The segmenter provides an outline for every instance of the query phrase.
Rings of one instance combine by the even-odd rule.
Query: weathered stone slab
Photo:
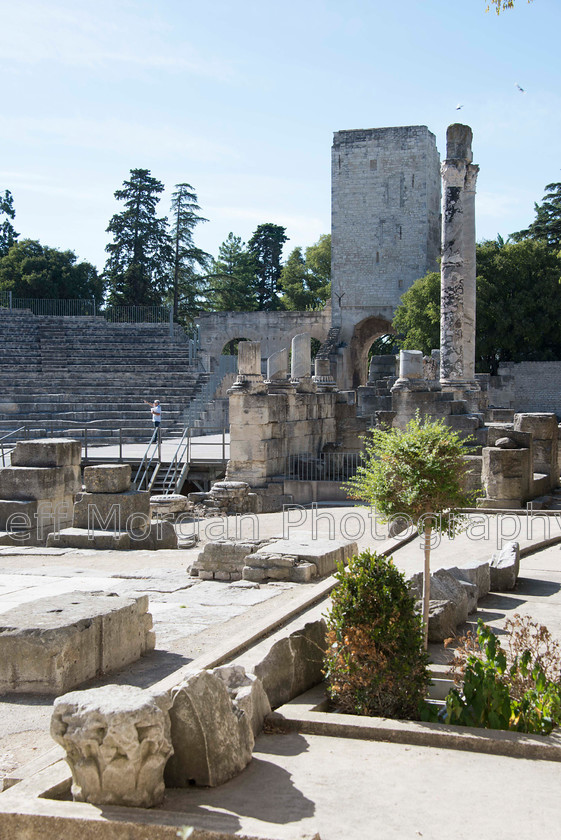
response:
[[[520,551],[518,542],[510,542],[505,545],[502,550],[493,553],[490,563],[490,590],[494,592],[507,591],[511,590],[515,587],[517,578],[519,573],[520,559]]]
[[[211,673],[222,679],[226,686],[231,699],[235,707],[244,712],[251,723],[253,733],[255,737],[261,732],[265,718],[272,710],[266,693],[260,680],[254,674],[247,674],[242,666],[233,664],[221,666],[213,669]]]
[[[130,548],[138,550],[147,550],[176,549],[178,546],[178,538],[175,530],[171,522],[162,520],[151,522],[148,529],[144,529],[140,523],[138,529],[134,529],[129,532],[130,542]]]
[[[326,540],[315,540],[311,536],[298,535],[298,537],[287,539],[281,539],[273,541],[268,545],[261,547],[251,559],[251,565],[257,565],[258,556],[266,558],[267,555],[281,555],[293,557],[300,563],[304,562],[316,565],[318,577],[322,577],[335,571],[339,562],[345,563],[354,555],[358,553],[357,543],[342,539]]]
[[[120,464],[116,465],[108,464],[103,465],[89,466],[84,468],[83,475],[85,489],[87,493],[121,493],[129,490],[131,483],[131,468],[130,464]]]
[[[488,561],[481,561],[473,560],[465,563],[460,566],[449,568],[447,571],[459,580],[463,580],[476,586],[477,592],[477,599],[484,597],[490,590],[490,565]]]
[[[79,465],[70,465],[54,467],[19,466],[14,465],[0,469],[0,496],[4,499],[26,500],[35,499],[50,499],[54,501],[62,497],[78,494],[81,489],[81,474]]]
[[[165,789],[163,778],[165,763],[172,752],[168,711],[171,700],[167,694],[155,695],[134,686],[109,685],[98,688],[66,694],[55,701],[51,725],[51,736],[64,747],[73,778],[72,792],[74,800],[99,805],[117,805],[143,807],[153,807],[161,803]]]
[[[166,784],[175,787],[187,787],[191,783],[213,787],[224,783],[242,771],[251,760],[254,738],[250,719],[242,712],[234,707],[224,680],[208,671],[200,671],[190,676],[171,692],[173,705],[170,710],[171,736],[174,752],[166,767],[165,774]]]
[[[0,692],[61,694],[100,674],[113,672],[136,660],[155,645],[151,616],[148,612],[148,597],[123,597],[108,593],[74,592],[38,600],[0,614]]]
[[[131,539],[129,533],[125,531],[104,531],[97,529],[78,528],[72,527],[54,531],[47,536],[46,545],[51,548],[61,547],[68,548],[106,550],[127,550],[131,548]]]
[[[46,438],[27,441],[18,441],[11,457],[11,466],[26,467],[59,467],[73,465],[80,465],[81,457],[81,441],[63,438]]]
[[[150,503],[152,512],[161,516],[172,516],[178,513],[187,512],[193,508],[193,503],[187,497],[180,494],[170,494],[168,495],[155,495],[150,497]]]
[[[326,627],[324,619],[307,623],[287,636],[264,644],[254,651],[250,651],[241,658],[241,664],[261,680],[272,709],[282,705],[322,681],[323,656],[326,646]]]
[[[80,493],[75,500],[73,525],[77,528],[91,528],[112,531],[130,530],[132,528],[140,528],[143,521],[146,523],[150,521],[150,497],[148,492],[142,491],[130,490],[117,495],[110,493]]]

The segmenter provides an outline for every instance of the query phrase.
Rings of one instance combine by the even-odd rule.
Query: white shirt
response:
[[[154,423],[159,422],[161,422],[161,405],[157,405],[152,407],[151,410],[152,415],[152,419]]]

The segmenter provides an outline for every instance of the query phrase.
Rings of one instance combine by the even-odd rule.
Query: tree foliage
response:
[[[304,256],[300,247],[294,248],[282,269],[279,285],[282,290],[281,302],[285,309],[301,311],[323,307],[330,296],[331,256],[331,235],[321,235],[317,243],[307,248]]]
[[[15,212],[13,198],[12,194],[9,190],[5,190],[4,194],[0,194],[0,257],[5,255],[16,241],[19,236],[12,225],[12,221],[15,217]]]
[[[416,281],[401,297],[401,302],[395,314],[392,324],[398,335],[398,345],[405,349],[415,349],[420,350],[426,355],[430,355],[431,349],[440,347],[440,274],[436,272],[430,272],[422,278]]]
[[[109,296],[108,301],[112,304],[161,304],[169,284],[169,271],[172,260],[172,250],[166,217],[157,218],[156,212],[159,196],[164,191],[164,184],[152,177],[148,169],[130,169],[130,179],[123,182],[123,188],[114,192],[117,200],[124,202],[125,209],[111,218],[107,230],[114,238],[105,248],[109,255],[105,268]]]
[[[351,497],[365,502],[385,519],[409,517],[424,537],[425,556],[423,622],[426,647],[428,636],[428,608],[430,593],[430,550],[432,529],[446,527],[451,534],[460,526],[461,521],[455,513],[456,509],[470,506],[473,500],[464,488],[464,477],[467,471],[466,452],[463,441],[442,421],[421,420],[418,414],[407,425],[405,430],[394,428],[389,430],[371,429],[364,442],[363,464],[357,469],[357,474],[346,483],[345,488]]]
[[[356,714],[416,718],[430,679],[427,668],[428,656],[423,652],[421,625],[403,574],[386,558],[375,553],[365,552],[352,558],[346,570],[341,566],[335,576],[339,582],[332,594],[332,606],[327,618],[327,650],[324,661],[328,692],[338,711]]]
[[[45,246],[36,240],[25,239],[13,244],[9,250],[0,260],[0,290],[11,290],[15,297],[29,298],[54,299],[76,298],[89,299],[94,297],[99,304],[103,300],[103,283],[94,266],[85,261],[78,262],[75,253],[69,250],[63,251]]]
[[[501,363],[506,361],[545,360],[561,359],[561,335],[559,331],[557,314],[561,309],[561,256],[543,241],[525,239],[518,242],[504,242],[499,236],[496,241],[489,241],[478,244],[476,249],[477,269],[476,366],[478,371],[496,374]],[[398,341],[401,347],[421,350],[426,354],[439,345],[440,297],[440,279],[438,273],[430,273],[414,283],[402,297],[392,325],[399,334]]]
[[[561,183],[557,182],[549,184],[545,187],[546,193],[543,198],[541,204],[535,203],[534,207],[536,218],[527,229],[512,234],[512,238],[516,241],[529,238],[544,242],[555,250],[561,250]]]
[[[288,240],[285,227],[270,223],[265,223],[258,226],[248,243],[249,252],[253,255],[256,267],[256,281],[255,285],[258,311],[272,311],[280,309],[281,305],[278,293],[280,277],[282,269],[282,252],[284,243]]]
[[[180,314],[183,319],[192,317],[200,307],[205,279],[201,274],[208,266],[211,256],[194,244],[193,233],[195,228],[200,222],[209,221],[198,214],[200,208],[195,190],[189,183],[176,184],[171,203],[172,227],[171,231],[173,254],[171,266],[172,281],[171,285],[174,319]]]
[[[498,16],[502,11],[504,11],[513,8],[515,5],[515,0],[490,0],[489,4],[486,9],[487,13],[492,7]],[[532,0],[527,0],[528,4],[534,1]]]
[[[207,279],[209,284],[208,303],[215,311],[255,311],[258,305],[255,286],[256,270],[255,258],[239,237],[230,232],[227,238],[221,245],[219,249],[217,259],[212,262],[210,272]]]

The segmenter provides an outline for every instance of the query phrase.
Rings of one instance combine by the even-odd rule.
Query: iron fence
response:
[[[364,462],[361,453],[349,452],[327,452],[317,456],[309,453],[304,453],[289,455],[286,462],[285,475],[287,479],[303,481],[328,481],[340,483],[346,481],[356,474],[358,467]]]

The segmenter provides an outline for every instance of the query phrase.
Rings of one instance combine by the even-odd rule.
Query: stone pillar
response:
[[[291,380],[298,388],[298,390],[311,390],[313,384],[311,380],[311,336],[307,333],[297,335],[292,339],[291,350]]]
[[[331,373],[331,364],[329,358],[315,357],[313,380],[319,391],[331,391],[336,388],[336,384]]]
[[[293,387],[288,377],[288,350],[284,347],[283,349],[271,355],[267,360],[267,377],[266,382],[269,393],[279,393],[285,390]]]
[[[427,390],[427,384],[423,377],[423,355],[421,351],[415,350],[400,350],[399,363],[399,377],[391,388],[391,392],[403,390],[414,390],[416,391]]]
[[[443,387],[476,389],[475,372],[475,225],[474,201],[476,181],[479,167],[472,163],[472,132],[469,126],[454,124],[447,128],[447,157],[442,166],[442,251],[441,274],[441,369],[440,380]]]
[[[261,346],[260,342],[255,342],[245,341],[238,344],[238,375],[236,380],[230,391],[237,391],[242,390],[254,393],[264,393],[266,390],[261,370]]]

